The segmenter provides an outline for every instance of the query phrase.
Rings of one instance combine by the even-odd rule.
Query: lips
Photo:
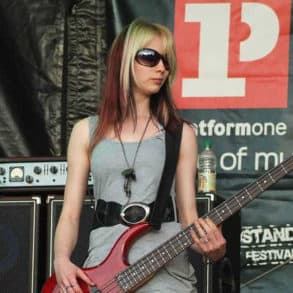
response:
[[[162,84],[164,80],[160,78],[155,78],[151,80],[153,81],[153,82],[157,84]]]

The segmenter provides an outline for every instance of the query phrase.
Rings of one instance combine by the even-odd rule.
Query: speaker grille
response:
[[[37,285],[38,261],[39,225],[39,214],[41,199],[40,197],[5,197],[0,199],[0,284],[1,292],[13,293],[36,292]]]
[[[190,262],[194,268],[197,281],[196,287],[199,293],[212,293],[212,283],[213,285],[212,276],[213,270],[211,264],[206,262],[206,258],[190,249],[188,252]],[[197,196],[196,201],[197,208],[199,217],[201,217],[212,209],[212,197],[207,195],[205,196]]]
[[[93,222],[94,210],[94,200],[88,196],[84,201],[82,210],[81,215],[79,228],[78,239],[76,246],[72,254],[71,260],[77,265],[81,266],[86,258],[89,242],[89,236],[91,228]],[[47,196],[48,222],[48,242],[47,246],[48,250],[47,255],[47,278],[52,274],[54,270],[53,266],[54,254],[54,240],[55,232],[59,217],[60,216],[63,204],[63,196]]]

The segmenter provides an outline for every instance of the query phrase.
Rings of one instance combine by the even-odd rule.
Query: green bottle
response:
[[[203,146],[204,144],[204,148],[203,151],[199,154],[198,161],[198,192],[201,193],[215,193],[216,191],[216,167],[217,163],[216,156],[212,149],[212,145],[210,141],[209,140],[205,140]]]

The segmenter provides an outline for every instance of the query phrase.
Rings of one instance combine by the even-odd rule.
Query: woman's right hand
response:
[[[54,265],[57,283],[60,288],[60,293],[73,293],[71,292],[79,293],[83,293],[78,283],[77,279],[81,279],[82,280],[90,286],[94,286],[95,285],[88,277],[81,268],[80,268],[74,264],[68,259],[67,258],[65,259],[59,259],[54,261]]]

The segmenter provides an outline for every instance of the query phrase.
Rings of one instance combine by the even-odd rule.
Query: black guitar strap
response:
[[[170,195],[171,188],[176,170],[180,147],[182,134],[183,123],[180,123],[180,125],[176,131],[177,132],[171,133],[168,131],[165,132],[165,139],[166,155],[165,162],[155,203],[152,212],[150,219],[150,223],[152,227],[158,230],[161,228],[161,224],[164,216],[168,200],[167,200]]]

